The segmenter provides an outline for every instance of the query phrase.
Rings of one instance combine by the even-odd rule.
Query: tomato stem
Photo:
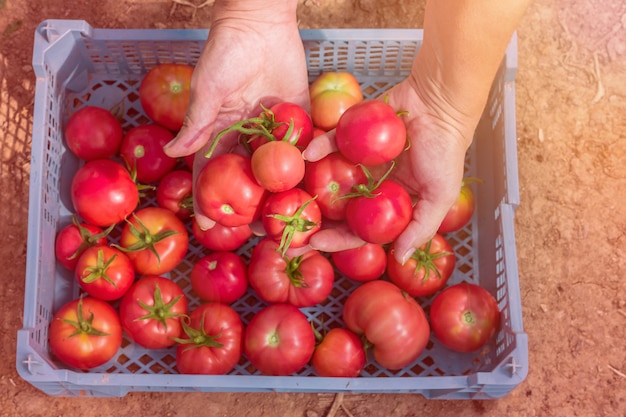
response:
[[[67,337],[73,337],[81,335],[98,336],[107,336],[110,334],[97,329],[93,328],[94,313],[90,311],[90,315],[86,320],[84,317],[82,300],[83,300],[81,295],[77,304],[76,314],[77,320],[75,321],[64,318],[60,320],[64,321],[63,322],[76,328],[76,330]]]
[[[116,244],[112,244],[112,246],[125,252],[136,252],[147,249],[154,254],[157,259],[157,264],[160,265],[160,256],[155,247],[156,244],[165,239],[171,236],[178,234],[180,232],[173,230],[168,230],[153,234],[150,231],[141,221],[137,215],[133,214],[134,219],[141,226],[138,228],[134,225],[130,221],[126,220],[129,226],[129,231],[138,241],[126,248]]]
[[[207,333],[204,328],[205,314],[203,313],[198,330],[188,325],[189,317],[184,317],[181,323],[184,331],[188,338],[172,338],[178,343],[182,345],[187,345],[186,350],[201,347],[220,348],[224,345],[217,340],[222,337],[221,332],[214,336]]]
[[[99,240],[108,236],[115,226],[115,224],[111,225],[106,229],[100,233],[96,234],[92,234],[88,229],[80,224],[78,217],[74,214],[72,217],[72,223],[78,228],[79,234],[81,238],[81,243],[77,249],[72,255],[67,258],[68,260],[72,260],[78,257],[84,250],[88,248],[96,245]]]
[[[116,283],[107,275],[107,270],[117,257],[117,254],[114,254],[110,259],[105,262],[104,259],[104,252],[102,249],[98,249],[97,256],[96,265],[90,266],[86,268],[84,272],[89,272],[86,276],[81,277],[82,282],[87,283],[91,283],[101,278],[114,287],[117,287]]]
[[[416,267],[414,271],[414,276],[417,276],[420,271],[425,271],[421,282],[425,283],[430,277],[432,272],[436,275],[438,279],[442,279],[441,274],[434,261],[440,258],[455,254],[453,252],[443,251],[435,253],[431,253],[431,248],[433,239],[428,241],[423,249],[418,248],[413,254],[411,258],[416,260]]]
[[[182,297],[180,295],[176,297],[167,304],[163,300],[161,291],[157,283],[154,290],[153,299],[153,305],[149,305],[140,300],[137,300],[138,304],[148,313],[135,319],[136,321],[154,319],[160,322],[166,330],[167,328],[167,319],[186,316],[184,314],[174,313],[171,310]]]
[[[286,224],[281,236],[278,250],[281,254],[284,257],[287,250],[290,246],[296,232],[305,232],[310,230],[318,225],[318,223],[302,218],[302,214],[308,205],[318,197],[316,196],[303,203],[293,215],[289,216],[278,214],[269,214],[268,216],[282,221]]]

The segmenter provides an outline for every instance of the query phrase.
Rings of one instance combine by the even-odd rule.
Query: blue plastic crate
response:
[[[68,369],[51,355],[46,338],[52,314],[64,303],[78,296],[79,289],[71,275],[56,265],[53,248],[56,231],[70,221],[71,209],[68,186],[80,162],[65,148],[62,132],[69,115],[87,104],[105,107],[124,106],[124,127],[129,128],[148,121],[139,103],[137,90],[142,76],[156,64],[171,62],[195,64],[208,34],[207,30],[141,30],[95,29],[83,21],[49,20],[41,23],[35,33],[33,64],[37,79],[33,127],[26,280],[23,326],[18,332],[16,367],[22,378],[49,395],[120,396],[133,391],[250,391],[389,393],[418,393],[428,398],[451,399],[490,399],[504,396],[523,381],[528,371],[527,335],[523,332],[514,229],[514,212],[519,200],[516,151],[515,108],[516,38],[512,39],[494,82],[487,106],[466,159],[466,174],[485,181],[476,188],[477,210],[470,224],[461,231],[448,236],[458,255],[457,266],[449,284],[465,281],[481,284],[497,298],[503,319],[501,327],[490,343],[478,352],[462,354],[449,351],[432,338],[423,354],[414,363],[399,371],[389,371],[370,361],[359,378],[324,378],[316,376],[311,366],[290,377],[261,376],[244,357],[228,376],[192,376],[176,374],[174,349],[148,350],[137,347],[126,339],[118,355],[105,365],[87,372]],[[406,77],[421,43],[423,31],[400,29],[302,30],[311,81],[324,71],[350,71],[360,80],[366,97],[372,98]],[[332,294],[323,306],[303,310],[313,323],[330,327],[342,324],[341,314],[343,302],[356,283],[338,275]],[[189,257],[169,276],[185,290],[192,308],[199,304],[189,285],[188,272],[205,250],[191,237]],[[250,291],[234,305],[246,323],[264,304]],[[248,258],[254,240],[238,252]],[[420,299],[422,305],[428,309],[429,299]]]

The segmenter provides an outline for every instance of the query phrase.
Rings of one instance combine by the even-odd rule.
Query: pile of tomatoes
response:
[[[55,252],[59,265],[73,272],[82,294],[56,311],[49,330],[50,349],[60,361],[78,369],[91,369],[110,361],[119,350],[124,334],[143,349],[176,349],[176,370],[191,374],[226,374],[245,356],[257,370],[266,375],[292,375],[311,363],[318,376],[357,377],[370,356],[382,367],[392,370],[405,368],[420,356],[432,334],[450,350],[476,351],[490,339],[499,326],[500,315],[496,301],[487,290],[473,284],[446,285],[455,268],[456,256],[445,235],[467,225],[474,211],[474,196],[468,182],[463,185],[458,201],[443,222],[438,234],[402,265],[394,257],[393,242],[412,218],[412,199],[404,188],[386,176],[394,169],[394,160],[409,147],[402,113],[384,101],[364,99],[358,80],[346,72],[323,73],[310,85],[311,111],[285,101],[261,110],[258,117],[240,121],[217,135],[215,145],[227,135],[238,138],[237,151],[208,156],[192,190],[193,156],[180,160],[168,157],[162,149],[181,127],[188,103],[192,66],[162,63],[145,75],[139,90],[142,108],[152,122],[125,130],[109,110],[87,105],[70,116],[64,131],[66,147],[83,161],[71,182],[74,221],[57,232]],[[337,271],[356,283],[343,305],[342,317],[345,327],[315,328],[301,309],[324,305],[333,290]],[[322,226],[344,227],[367,243],[357,248],[330,253],[304,249]],[[205,249],[187,275],[193,292],[202,303],[194,309],[182,289],[167,276],[189,255],[189,241],[194,239]],[[316,162],[305,161],[301,153],[315,136],[334,129],[337,151]],[[233,307],[251,288],[265,306],[245,321]],[[217,225],[203,231],[193,216],[193,199]],[[418,297],[433,297],[428,319]],[[248,262],[237,250],[254,241]]]

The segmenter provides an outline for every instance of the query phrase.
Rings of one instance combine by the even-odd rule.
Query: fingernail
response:
[[[401,264],[404,265],[411,257],[415,251],[415,248],[411,248],[405,252],[401,259]]]

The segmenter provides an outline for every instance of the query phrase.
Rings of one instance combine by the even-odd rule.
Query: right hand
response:
[[[193,170],[194,174],[194,185],[198,174],[207,161],[205,155],[215,135],[225,128],[242,120],[258,116],[262,111],[260,104],[269,107],[281,101],[289,101],[309,109],[308,77],[304,50],[298,29],[295,14],[287,13],[282,17],[275,9],[271,18],[265,19],[258,13],[250,13],[251,18],[235,18],[225,17],[213,20],[209,37],[192,76],[190,105],[182,128],[176,137],[165,149],[169,156],[180,157],[196,153]],[[229,134],[221,139],[212,155],[217,155],[230,151],[237,146],[238,139],[236,134]],[[202,229],[212,228],[215,222],[206,216],[194,200],[194,212],[196,220]]]

